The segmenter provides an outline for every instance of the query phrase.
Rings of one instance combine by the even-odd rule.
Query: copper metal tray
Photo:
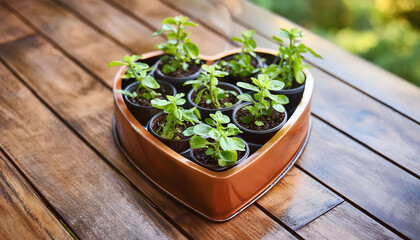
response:
[[[283,128],[278,131],[266,144],[241,163],[228,170],[221,172],[217,172],[204,168],[185,158],[172,150],[150,134],[132,115],[125,104],[121,94],[114,91],[121,88],[122,81],[121,77],[126,70],[123,66],[116,75],[113,86],[114,102],[114,129],[115,139],[119,147],[124,154],[148,179],[165,192],[184,205],[202,216],[213,221],[227,221],[251,204],[265,193],[286,174],[302,152],[309,136],[310,126],[310,106],[313,89],[313,78],[309,71],[305,68],[306,82],[302,99],[298,106]],[[210,57],[201,56],[209,65],[216,60],[239,51],[239,48]],[[161,51],[143,54],[143,59],[149,59],[161,55]],[[275,55],[277,51],[259,48],[256,52]]]

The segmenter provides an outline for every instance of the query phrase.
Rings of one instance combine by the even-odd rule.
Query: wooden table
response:
[[[304,29],[305,42],[324,57],[323,61],[307,56],[316,83],[312,107],[313,125],[308,145],[297,163],[285,177],[263,197],[235,218],[225,223],[211,223],[194,214],[158,190],[127,162],[116,147],[112,133],[113,104],[111,86],[116,69],[107,69],[108,61],[121,59],[126,53],[141,53],[153,50],[154,45],[165,40],[160,37],[150,37],[163,18],[180,14],[189,15],[202,26],[191,30],[193,39],[200,45],[203,54],[210,55],[236,46],[222,32],[213,30],[210,22],[178,1],[138,0],[54,0],[3,0],[0,8],[0,239],[23,239],[46,238],[69,239],[73,236],[83,239],[133,239],[184,238],[237,239],[260,238],[359,239],[405,238],[420,239],[420,89],[413,85],[349,53]],[[239,35],[242,30],[253,27],[258,33],[256,39],[260,47],[277,48],[270,38],[280,27],[289,28],[296,25],[283,18],[267,12],[249,3],[245,3],[241,13],[233,18],[233,35]]]

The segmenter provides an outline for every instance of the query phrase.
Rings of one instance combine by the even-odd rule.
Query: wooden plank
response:
[[[165,5],[158,1],[154,0],[108,0],[108,1],[121,8],[140,19],[151,26],[156,30],[161,28],[161,21],[165,18],[183,14],[182,13]],[[187,28],[191,33],[190,37],[200,48],[201,53],[207,55],[213,55],[234,47],[233,45],[217,34],[203,26],[200,26],[196,28]],[[196,21],[194,17],[192,21]]]
[[[398,113],[358,91],[335,79],[319,69],[312,69],[311,71],[317,83],[314,89],[312,112],[326,121],[375,150],[384,156],[394,161],[418,176],[420,175],[420,125],[402,116]]]
[[[69,234],[54,216],[36,193],[4,155],[0,151],[0,217],[0,235],[2,239],[62,239],[72,239],[71,235]],[[16,232],[16,226],[20,228]]]
[[[256,202],[292,229],[296,230],[300,228],[336,206],[343,201],[340,197],[333,193],[301,171],[294,167],[293,167],[288,174],[265,195]]]
[[[312,110],[316,115],[365,144],[417,175],[420,175],[420,166],[418,163],[420,160],[420,138],[420,125],[410,120],[389,108],[375,101],[361,92],[354,89],[321,70],[314,68],[310,70],[317,82],[315,86],[312,106]],[[189,8],[186,0],[173,1],[161,0],[165,3],[193,16],[206,13]],[[273,49],[277,49],[278,45],[257,34],[255,38],[259,46]],[[240,36],[245,28],[237,23],[233,23],[232,33],[236,36]]]
[[[60,121],[18,80],[4,66],[0,64],[0,121],[1,125],[0,145],[11,157],[17,166],[28,179],[78,236],[84,238],[184,238],[181,234],[160,215],[131,187],[110,167],[103,162],[90,148],[77,137]],[[23,42],[31,41],[32,46],[36,45],[37,37],[24,39]],[[43,71],[38,66],[34,71]],[[55,65],[50,64],[48,69]]]
[[[10,42],[23,37],[33,34],[33,31],[23,23],[15,16],[2,6],[0,4],[0,23],[1,21],[0,28],[0,45],[5,43]]]
[[[163,37],[156,37],[152,38],[151,36],[154,31],[148,28],[130,16],[129,16],[120,10],[115,8],[108,3],[103,1],[93,0],[78,1],[76,0],[56,0],[58,2],[72,10],[82,17],[92,25],[104,32],[122,44],[126,46],[134,52],[139,54],[155,50],[154,46],[164,41]],[[144,41],[145,38],[149,38],[147,41]]]
[[[112,96],[110,90],[101,85],[75,64],[54,48],[38,37],[32,37],[0,48],[0,57],[6,61],[32,89],[36,91],[49,106],[63,118],[118,169],[146,195],[173,220],[195,238],[201,238],[211,236],[222,238],[229,236],[233,238],[249,238],[263,234],[275,238],[294,238],[291,234],[253,205],[234,219],[222,224],[210,223],[176,203],[158,191],[135,170],[123,157],[116,146],[113,139],[111,121],[113,110]]]
[[[398,231],[410,238],[415,238],[420,235],[420,230],[417,226],[420,221],[420,210],[419,206],[420,198],[420,181],[415,177],[402,170],[356,142],[350,141],[348,137],[319,120],[315,118],[313,124],[310,140],[303,154],[297,164],[319,180],[362,208]]]
[[[27,23],[32,25],[39,31],[47,37],[51,39],[67,53],[88,69],[95,69],[94,74],[111,87],[113,78],[117,69],[108,69],[107,65],[110,61],[120,59],[129,51],[107,38],[104,38],[102,34],[92,28],[76,17],[54,3],[48,0],[5,0],[5,4],[14,9],[16,13],[27,20]]]
[[[312,239],[400,239],[399,237],[373,220],[362,214],[356,209],[346,202],[344,202],[319,218],[298,230],[299,234],[305,238]]]
[[[242,11],[236,18],[242,23],[248,27],[255,29],[270,40],[272,35],[278,35],[279,28],[286,28],[297,27],[304,31],[304,38],[303,42],[318,52],[325,60],[321,60],[308,55],[307,59],[313,64],[363,91],[413,119],[418,123],[420,122],[420,108],[417,106],[420,101],[420,88],[381,68],[359,57],[354,55],[284,18],[269,12],[247,1],[243,1],[243,6]]]

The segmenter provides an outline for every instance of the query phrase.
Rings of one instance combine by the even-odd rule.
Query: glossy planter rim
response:
[[[125,104],[121,93],[119,93],[115,90],[121,89],[121,77],[125,72],[126,66],[122,66],[119,70],[114,79],[113,90],[114,99],[119,109],[127,120],[128,120],[135,131],[144,136],[147,140],[168,157],[189,167],[193,170],[202,174],[206,175],[211,178],[223,179],[228,178],[240,172],[250,164],[254,162],[259,158],[264,156],[264,152],[268,150],[287,133],[290,128],[298,119],[304,111],[306,106],[310,104],[313,90],[313,79],[311,73],[306,69],[303,70],[306,76],[305,87],[301,102],[299,104],[294,113],[288,120],[284,126],[265,144],[241,163],[234,167],[222,172],[216,172],[205,168],[185,158],[162,143],[143,127],[134,117],[128,109]],[[212,56],[207,56],[201,55],[200,57],[210,64],[223,57],[238,52],[241,48],[237,48]],[[261,52],[275,55],[277,51],[271,49],[257,48],[255,52]],[[155,56],[162,55],[163,51],[155,51],[143,55],[143,58],[149,58]]]

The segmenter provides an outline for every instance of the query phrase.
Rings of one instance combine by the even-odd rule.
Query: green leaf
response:
[[[241,82],[237,82],[236,85],[245,89],[257,92],[259,92],[259,88],[255,86],[248,83]]]
[[[198,102],[199,103],[203,93],[206,89],[205,87],[204,89],[203,89],[198,92],[194,101],[196,105],[197,104],[198,106]]]
[[[213,139],[216,140],[218,140],[219,139],[221,135],[219,131],[216,129],[212,129],[208,132],[208,136]]]
[[[188,42],[183,45],[184,52],[185,51],[187,53],[190,58],[194,59],[198,58],[199,54],[199,50],[198,46],[190,42]]]
[[[273,40],[277,41],[278,42],[283,43],[283,40],[280,38],[276,36],[272,36]]]
[[[220,145],[223,150],[235,150],[236,148],[235,142],[230,138],[225,136],[221,136],[220,141]]]
[[[255,35],[256,31],[254,30],[245,30],[247,31],[242,31],[242,34],[246,39],[251,38]]]
[[[108,68],[116,66],[121,66],[126,65],[128,64],[118,61],[112,61],[108,64]]]
[[[296,81],[300,84],[303,84],[305,80],[305,76],[302,70],[299,70],[295,72],[295,77]]]
[[[262,121],[255,121],[255,123],[254,121],[255,125],[260,126],[264,125]]]
[[[156,89],[160,88],[160,86],[153,77],[149,76],[148,76],[143,79],[142,84],[152,89]]]
[[[208,148],[205,152],[206,155],[208,156],[214,154],[214,152],[215,152],[213,148]]]
[[[231,138],[235,145],[236,149],[236,150],[241,151],[245,151],[245,143],[242,139],[237,137],[232,137],[234,138]]]
[[[186,100],[184,99],[179,99],[175,101],[175,104],[180,106],[186,103]]]
[[[172,18],[166,18],[160,23],[163,24],[170,24],[177,25],[177,22]]]
[[[243,123],[247,124],[250,123],[252,121],[252,117],[250,116],[244,116],[244,118],[243,116],[241,120],[242,122]]]
[[[313,51],[311,48],[307,47],[307,50],[314,56],[318,58],[323,59],[320,55]]]
[[[212,127],[206,124],[199,124],[195,126],[194,127],[194,133],[202,136],[207,136],[209,132],[213,129]]]
[[[276,80],[271,80],[270,84],[269,85],[269,90],[277,91],[283,89],[283,88],[285,84],[283,82]]]
[[[173,26],[169,24],[163,24],[162,26],[162,30],[166,31],[177,32],[177,29]]]
[[[248,94],[241,94],[237,96],[238,99],[246,102],[253,102],[253,100],[252,96],[251,96]]]
[[[223,150],[219,152],[219,158],[218,162],[220,166],[224,166],[234,164],[237,160],[237,153],[235,150],[229,151]]]
[[[232,37],[233,42],[234,41],[241,42],[243,43],[245,41],[240,38],[236,37]]]
[[[137,93],[135,92],[132,93],[128,91],[122,90],[117,90],[115,91],[124,95],[127,95],[128,97],[135,98],[137,95]]]
[[[187,21],[189,22],[185,22],[184,24],[185,26],[189,26],[198,27],[199,25],[193,22]]]
[[[284,106],[278,103],[274,102],[273,101],[272,106],[277,112],[279,112],[283,113],[285,110]]]
[[[183,131],[183,135],[188,137],[194,135],[194,127],[196,126],[192,126]]]

